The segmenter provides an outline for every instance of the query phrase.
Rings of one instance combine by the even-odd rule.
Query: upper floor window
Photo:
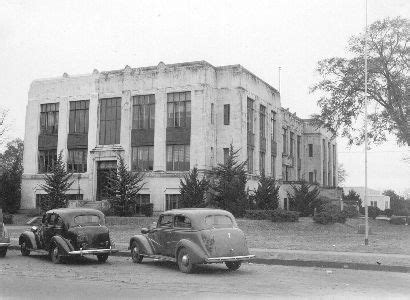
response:
[[[77,149],[75,150],[68,150],[67,169],[69,172],[78,173],[82,173],[87,171],[87,150],[85,149]]]
[[[230,123],[230,104],[225,104],[224,107],[224,125],[229,125]]]
[[[190,145],[167,145],[167,170],[170,171],[185,171],[189,170],[190,166]]]
[[[88,133],[89,121],[89,100],[82,100],[80,101],[70,101],[69,125],[69,132],[70,134],[77,133]]]
[[[154,152],[154,147],[152,146],[143,146],[139,147],[133,147],[132,150],[132,168],[133,170],[144,171],[153,170]]]
[[[299,134],[297,137],[297,157],[300,158],[301,146],[301,137]]]
[[[59,108],[59,103],[49,103],[47,104],[41,104],[40,123],[40,130],[41,134],[58,134],[58,130]]]
[[[58,150],[55,149],[51,150],[41,150],[39,151],[38,160],[38,169],[39,173],[47,173],[51,172],[52,169],[57,160],[57,151]]]
[[[167,93],[167,127],[185,127],[189,128],[191,125],[191,92],[183,92]]]
[[[153,129],[155,125],[155,94],[149,95],[141,95],[133,96],[133,116],[132,129]]]
[[[260,174],[265,174],[265,152],[261,151],[260,154],[259,164]]]
[[[266,130],[265,126],[266,120],[266,107],[262,105],[260,105],[260,136],[263,138],[265,138],[266,134],[265,132]]]
[[[283,128],[283,153],[286,154],[287,154],[287,129],[285,128]]]
[[[308,155],[309,157],[313,157],[313,144],[308,144]]]
[[[294,152],[294,133],[292,132],[290,132],[290,155],[293,156]]]
[[[214,103],[211,103],[211,124],[214,124]]]
[[[107,99],[100,99],[100,128],[99,143],[102,145],[119,144],[120,142],[121,113],[121,98],[111,98]]]
[[[272,129],[271,138],[274,142],[276,139],[276,113],[273,111],[271,111],[271,115]]]
[[[247,165],[248,173],[253,173],[253,155],[254,151],[253,147],[249,146],[247,148]]]
[[[228,160],[229,156],[229,148],[223,148],[224,160],[224,164],[226,164]]]
[[[247,101],[247,131],[251,133],[253,133],[253,103],[254,101],[252,99],[248,98]]]

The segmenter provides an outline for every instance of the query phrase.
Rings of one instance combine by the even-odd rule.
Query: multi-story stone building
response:
[[[153,67],[133,68],[126,66],[123,70],[100,72],[96,70],[90,75],[70,76],[66,74],[58,78],[35,80],[30,87],[27,106],[24,157],[24,172],[22,182],[22,208],[35,208],[44,193],[40,184],[61,151],[69,171],[73,172],[74,183],[69,192],[72,206],[79,201],[98,204],[107,197],[106,174],[117,166],[117,154],[122,155],[130,169],[144,171],[146,184],[140,193],[139,201],[143,203],[152,202],[156,211],[177,207],[178,203],[180,178],[190,169],[196,166],[200,171],[209,170],[223,162],[231,143],[240,153],[240,160],[248,160],[249,188],[254,189],[257,183],[257,178],[262,172],[283,182],[281,189],[282,205],[286,207],[286,190],[289,182],[303,179],[326,186],[337,186],[336,165],[337,160],[336,143],[324,129],[316,129],[309,125],[309,121],[300,119],[282,108],[278,91],[240,65],[215,67],[204,61],[166,65],[162,62]]]

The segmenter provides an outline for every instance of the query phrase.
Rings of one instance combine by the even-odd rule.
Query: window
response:
[[[211,103],[211,124],[214,124],[214,103]]]
[[[87,150],[85,149],[78,149],[76,150],[68,150],[67,169],[69,172],[78,173],[82,173],[87,172]]]
[[[276,113],[273,111],[271,111],[271,116],[272,128],[271,137],[272,141],[275,141],[276,139]]]
[[[41,202],[45,200],[47,195],[48,194],[36,194],[36,208],[41,208]]]
[[[185,216],[179,215],[177,216],[175,216],[174,223],[174,227],[183,228],[191,228],[191,222],[189,218]]]
[[[289,207],[288,198],[284,198],[284,208],[285,210],[289,210]]]
[[[85,134],[88,133],[89,121],[89,101],[87,100],[83,100],[79,101],[70,101],[69,125],[69,133],[72,134],[77,133],[81,133]]]
[[[259,165],[260,174],[265,174],[265,152],[262,152],[261,150],[260,154]]]
[[[275,162],[275,156],[273,155],[271,155],[271,174],[272,178],[275,178],[276,177]]]
[[[120,137],[121,115],[121,98],[111,98],[109,99],[101,99],[100,106],[100,135],[99,142],[101,145],[120,144]]]
[[[159,220],[158,225],[160,227],[172,227],[173,217],[172,215],[162,215]]]
[[[215,228],[233,228],[234,226],[232,219],[230,217],[223,215],[210,215],[205,217],[205,224],[210,227]]]
[[[180,197],[180,195],[178,194],[166,194],[166,210],[175,209],[179,207]]]
[[[313,174],[314,176],[313,172],[309,172],[309,183],[313,183],[314,181],[314,179]]]
[[[253,173],[253,147],[249,146],[247,148],[247,161],[248,173]]]
[[[301,150],[301,136],[298,135],[297,138],[297,158],[300,158]]]
[[[154,129],[155,121],[155,94],[149,95],[139,95],[133,96],[133,116],[132,129]]]
[[[249,133],[253,133],[253,103],[254,101],[252,99],[248,98],[247,101],[247,130]]]
[[[229,156],[229,148],[223,148],[224,160],[224,164],[226,164],[228,160]]]
[[[294,152],[294,133],[292,132],[290,132],[290,155],[293,156]]]
[[[136,204],[137,206],[141,206],[146,205],[150,203],[150,194],[137,194],[136,197]]]
[[[167,145],[167,170],[170,171],[186,171],[190,169],[190,145]]]
[[[67,195],[67,200],[83,200],[83,194],[67,194],[66,197]]]
[[[101,220],[99,216],[95,215],[80,215],[75,217],[74,218],[74,223],[78,225],[103,225],[103,220]]]
[[[374,207],[377,207],[377,201],[370,201],[370,205]]]
[[[229,104],[225,104],[224,107],[224,125],[229,125],[230,123],[230,106]]]
[[[59,103],[50,103],[48,104],[41,104],[40,123],[40,130],[41,134],[58,134],[58,130],[59,110]]]
[[[308,153],[309,157],[313,157],[313,144],[308,144]]]
[[[138,147],[132,147],[132,170],[145,171],[151,171],[153,170],[154,150],[154,146],[142,146]]]
[[[266,121],[266,107],[262,105],[260,105],[260,137],[265,138],[266,136],[266,125],[265,127]]]
[[[41,150],[39,151],[38,162],[38,169],[39,173],[49,173],[52,169],[54,165],[57,160],[57,150],[55,149],[53,150]]]
[[[283,154],[287,154],[287,129],[283,128],[283,133],[282,137],[283,143]]]
[[[387,201],[385,201],[385,209],[389,209],[389,202]]]
[[[177,92],[175,93],[168,93],[167,96],[167,127],[191,127],[191,92]]]

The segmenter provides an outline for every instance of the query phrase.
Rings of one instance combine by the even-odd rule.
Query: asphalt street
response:
[[[23,258],[17,250],[10,250],[6,257],[0,260],[0,299],[47,299],[51,298],[68,299],[92,299],[165,298],[169,299],[178,298],[191,298],[245,299],[278,297],[283,298],[344,298],[348,297],[359,298],[407,298],[410,291],[410,274],[389,272],[279,266],[255,264],[245,264],[236,272],[229,272],[224,265],[212,265],[202,266],[193,274],[180,273],[176,264],[145,259],[142,264],[133,264],[128,257],[110,257],[107,263],[101,264],[93,257],[74,260],[64,264],[54,265],[49,261],[47,256],[35,254]]]

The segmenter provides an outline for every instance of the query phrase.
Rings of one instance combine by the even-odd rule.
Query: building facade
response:
[[[262,172],[282,182],[281,192],[282,206],[286,207],[286,191],[290,182],[304,180],[324,186],[337,186],[337,164],[336,141],[323,129],[315,129],[308,120],[303,120],[281,107],[280,98],[278,91],[240,65],[215,67],[204,61],[166,65],[162,62],[153,67],[135,68],[126,67],[122,70],[103,72],[95,70],[92,74],[79,76],[64,75],[58,78],[35,80],[29,90],[25,125],[24,170],[22,181],[22,209],[36,208],[44,192],[39,185],[61,151],[68,170],[73,172],[74,183],[69,192],[70,205],[101,204],[107,198],[106,175],[117,166],[117,154],[122,155],[130,169],[144,171],[146,184],[140,192],[139,203],[153,203],[155,212],[178,207],[180,178],[190,169],[197,167],[201,172],[211,169],[223,162],[231,143],[240,153],[240,159],[248,161],[249,186],[251,190],[257,186],[257,178]]]

